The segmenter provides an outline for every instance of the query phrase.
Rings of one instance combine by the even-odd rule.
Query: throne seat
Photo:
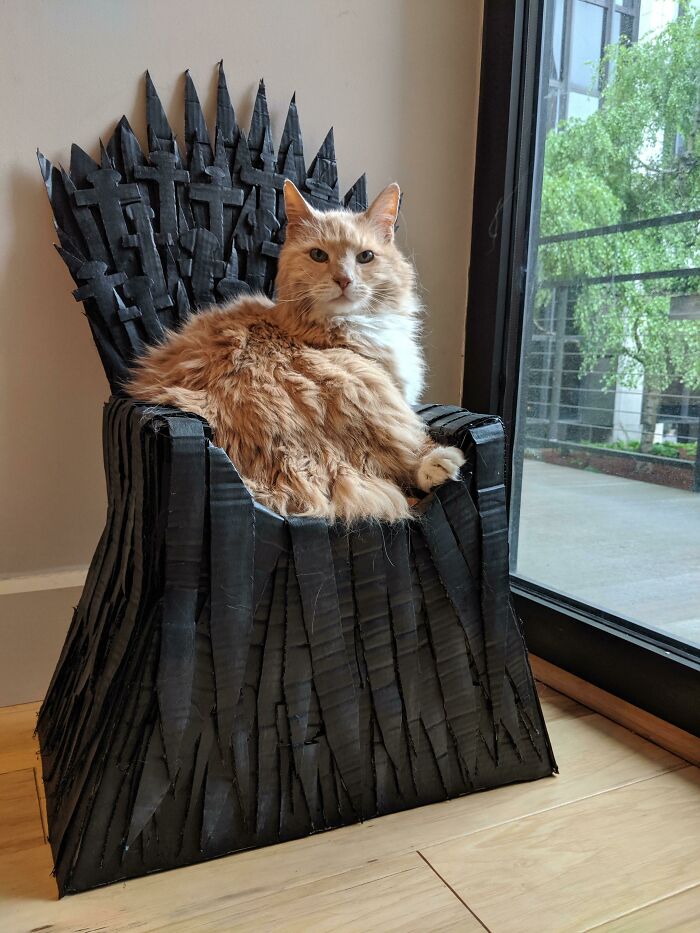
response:
[[[176,409],[143,405],[118,394],[135,356],[191,312],[252,287],[272,292],[277,253],[285,231],[280,184],[289,176],[317,207],[337,205],[337,173],[330,134],[306,173],[294,99],[276,157],[272,148],[263,87],[259,90],[248,138],[237,126],[220,70],[215,141],[209,139],[192,83],[186,79],[186,169],[154,89],[147,78],[150,156],[145,157],[124,118],[97,164],[74,146],[69,174],[39,158],[56,218],[61,252],[76,280],[114,395],[105,407],[103,433],[108,505],[107,521],[38,720],[51,847],[60,895],[285,840],[504,784],[550,776],[556,768],[509,589],[503,426],[497,418],[437,404],[418,408],[434,438],[461,448],[467,458],[459,477],[423,497],[411,522],[329,526],[318,518],[282,518],[255,501],[205,421]],[[343,201],[356,210],[367,205],[362,178]]]

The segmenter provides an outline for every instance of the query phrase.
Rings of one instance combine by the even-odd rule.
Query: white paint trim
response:
[[[80,587],[84,585],[88,568],[84,567],[57,569],[53,571],[35,573],[11,577],[0,577],[0,596],[47,590],[62,589],[76,587]]]

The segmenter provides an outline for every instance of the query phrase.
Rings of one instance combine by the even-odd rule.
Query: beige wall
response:
[[[428,309],[426,347],[432,376],[426,398],[456,402],[459,396],[469,238],[482,0],[66,0],[8,0],[3,4],[0,56],[3,66],[3,137],[0,149],[0,415],[2,423],[0,454],[0,575],[16,576],[87,564],[103,523],[105,505],[99,419],[108,390],[79,305],[71,297],[72,282],[52,246],[51,216],[33,152],[37,146],[51,159],[67,163],[72,140],[95,154],[98,135],[107,139],[116,120],[124,112],[144,142],[143,71],[149,67],[177,132],[182,125],[182,72],[189,66],[209,117],[212,113],[216,61],[223,57],[236,114],[246,127],[259,75],[266,78],[273,127],[279,135],[291,92],[296,89],[308,160],[333,122],[343,191],[366,169],[371,194],[396,178],[406,192],[400,237],[417,264]],[[0,639],[4,612],[0,604]]]

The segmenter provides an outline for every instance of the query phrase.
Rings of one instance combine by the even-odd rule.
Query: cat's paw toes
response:
[[[422,458],[417,471],[417,482],[420,489],[426,492],[450,479],[455,480],[459,478],[459,470],[466,460],[460,449],[453,447],[436,447]]]

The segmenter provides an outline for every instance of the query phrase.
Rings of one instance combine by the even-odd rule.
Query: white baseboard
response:
[[[84,586],[88,568],[85,566],[81,567],[58,568],[50,571],[43,571],[29,574],[12,576],[0,576],[0,596],[40,591],[80,587]]]
[[[45,694],[55,667],[76,605],[80,597],[85,576],[85,570],[74,569],[50,574],[25,576],[3,581],[6,588],[0,591],[0,643],[2,647],[0,654],[0,707],[42,700]],[[38,583],[42,576],[54,585],[41,588]]]

